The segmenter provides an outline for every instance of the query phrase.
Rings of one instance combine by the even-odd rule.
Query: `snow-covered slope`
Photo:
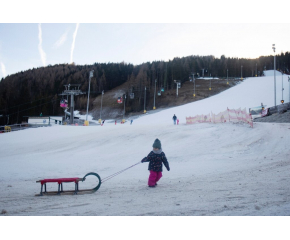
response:
[[[178,117],[181,123],[185,123],[186,121],[185,117],[203,114],[208,114],[212,112],[216,114],[220,112],[225,111],[227,107],[231,109],[246,108],[247,110],[254,107],[261,106],[261,102],[268,107],[274,106],[274,70],[265,71],[265,76],[263,77],[248,78],[238,85],[218,94],[200,101],[191,103],[161,111],[155,114],[149,114],[139,119],[135,124],[140,124],[153,122],[170,123],[174,113]],[[282,74],[276,70],[276,104],[278,105],[282,99]],[[283,96],[285,103],[289,102],[289,88],[288,75],[283,75],[283,85],[284,89]],[[197,87],[196,91],[198,91]]]
[[[96,216],[111,215],[198,215],[290,215],[290,187],[289,182],[290,160],[289,146],[290,138],[290,124],[255,123],[254,128],[241,124],[207,124],[185,125],[185,116],[222,111],[228,107],[233,108],[258,106],[262,103],[269,106],[273,105],[273,77],[267,76],[258,78],[249,78],[239,85],[208,99],[147,115],[134,120],[133,124],[116,124],[107,122],[102,126],[54,126],[0,134],[0,174],[1,178],[0,191],[0,210],[5,210],[7,215],[92,215]],[[148,171],[148,163],[141,163],[104,183],[96,193],[87,195],[34,197],[40,190],[40,184],[35,181],[45,178],[82,177],[89,172],[96,172],[103,178],[129,167],[138,162],[150,152],[155,138],[159,138],[170,165],[170,173],[164,168],[163,176],[157,187],[152,189],[147,187]],[[86,181],[80,184],[80,188],[87,188],[93,185],[93,177],[89,177]],[[172,123],[172,114],[179,116],[181,124],[177,126]],[[57,183],[48,184],[48,190],[57,190]],[[72,183],[65,183],[65,189],[74,187]],[[288,94],[285,90],[284,95],[287,103]],[[277,89],[281,80],[277,76]]]

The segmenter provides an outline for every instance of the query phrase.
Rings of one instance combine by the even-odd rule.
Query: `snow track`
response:
[[[290,215],[290,189],[289,185],[290,155],[288,145],[290,138],[290,124],[255,123],[253,129],[243,124],[204,124],[191,125],[167,125],[155,127],[148,125],[141,126],[133,125],[105,125],[101,127],[85,127],[57,126],[49,128],[33,129],[0,135],[2,143],[0,147],[1,157],[0,162],[1,180],[0,189],[1,195],[0,206],[8,212],[4,215],[34,216],[53,215],[73,216],[80,215],[105,216],[137,216],[154,215],[171,216],[232,215],[236,216],[251,215]],[[170,165],[170,173],[163,169],[163,177],[157,187],[152,189],[147,187],[148,171],[148,163],[140,164],[102,184],[99,190],[93,194],[70,196],[52,196],[34,197],[40,190],[40,184],[34,182],[43,178],[82,177],[89,172],[96,172],[103,178],[132,165],[148,154],[156,137],[161,140],[162,146]],[[50,183],[47,190],[57,190],[57,184]],[[64,188],[74,188],[65,183]],[[86,181],[79,186],[86,188]]]

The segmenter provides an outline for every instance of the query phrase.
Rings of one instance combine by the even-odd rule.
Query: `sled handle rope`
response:
[[[102,183],[116,176],[129,169],[141,163],[140,160],[139,162],[127,168],[113,174],[109,176],[108,176],[101,180],[101,184]]]

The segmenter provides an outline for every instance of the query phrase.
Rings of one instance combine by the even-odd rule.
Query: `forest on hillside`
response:
[[[59,103],[62,97],[60,94],[65,90],[64,85],[71,84],[81,84],[80,90],[87,93],[89,82],[89,72],[94,69],[94,75],[91,79],[90,90],[90,98],[94,98],[104,91],[112,90],[128,81],[130,88],[128,91],[140,92],[145,86],[149,95],[154,89],[156,80],[157,89],[172,89],[176,87],[174,80],[177,80],[184,84],[193,74],[195,78],[201,77],[234,78],[261,76],[264,70],[269,70],[274,68],[274,56],[262,56],[256,59],[234,58],[230,58],[223,55],[219,58],[212,56],[193,56],[178,58],[168,61],[159,61],[149,62],[138,65],[128,64],[123,62],[119,63],[95,63],[91,65],[61,64],[56,65],[31,69],[14,74],[1,79],[0,84],[0,125],[21,123],[24,116],[39,116],[41,112],[43,116],[50,115],[63,115],[63,109],[60,108]],[[276,69],[289,74],[290,64],[290,53],[287,52],[276,55]],[[87,102],[87,94],[76,97],[75,109],[80,110],[85,110]],[[138,108],[142,109],[141,102],[142,94],[139,93],[137,107],[131,108],[138,111]],[[126,104],[134,104],[131,100]]]

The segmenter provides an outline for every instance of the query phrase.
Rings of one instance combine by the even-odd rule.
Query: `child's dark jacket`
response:
[[[163,163],[168,171],[170,170],[169,165],[169,164],[165,155],[164,152],[158,153],[160,154],[156,153],[155,154],[152,150],[148,155],[147,157],[143,158],[141,162],[149,162],[148,170],[150,170],[158,172],[162,172],[162,163]]]

